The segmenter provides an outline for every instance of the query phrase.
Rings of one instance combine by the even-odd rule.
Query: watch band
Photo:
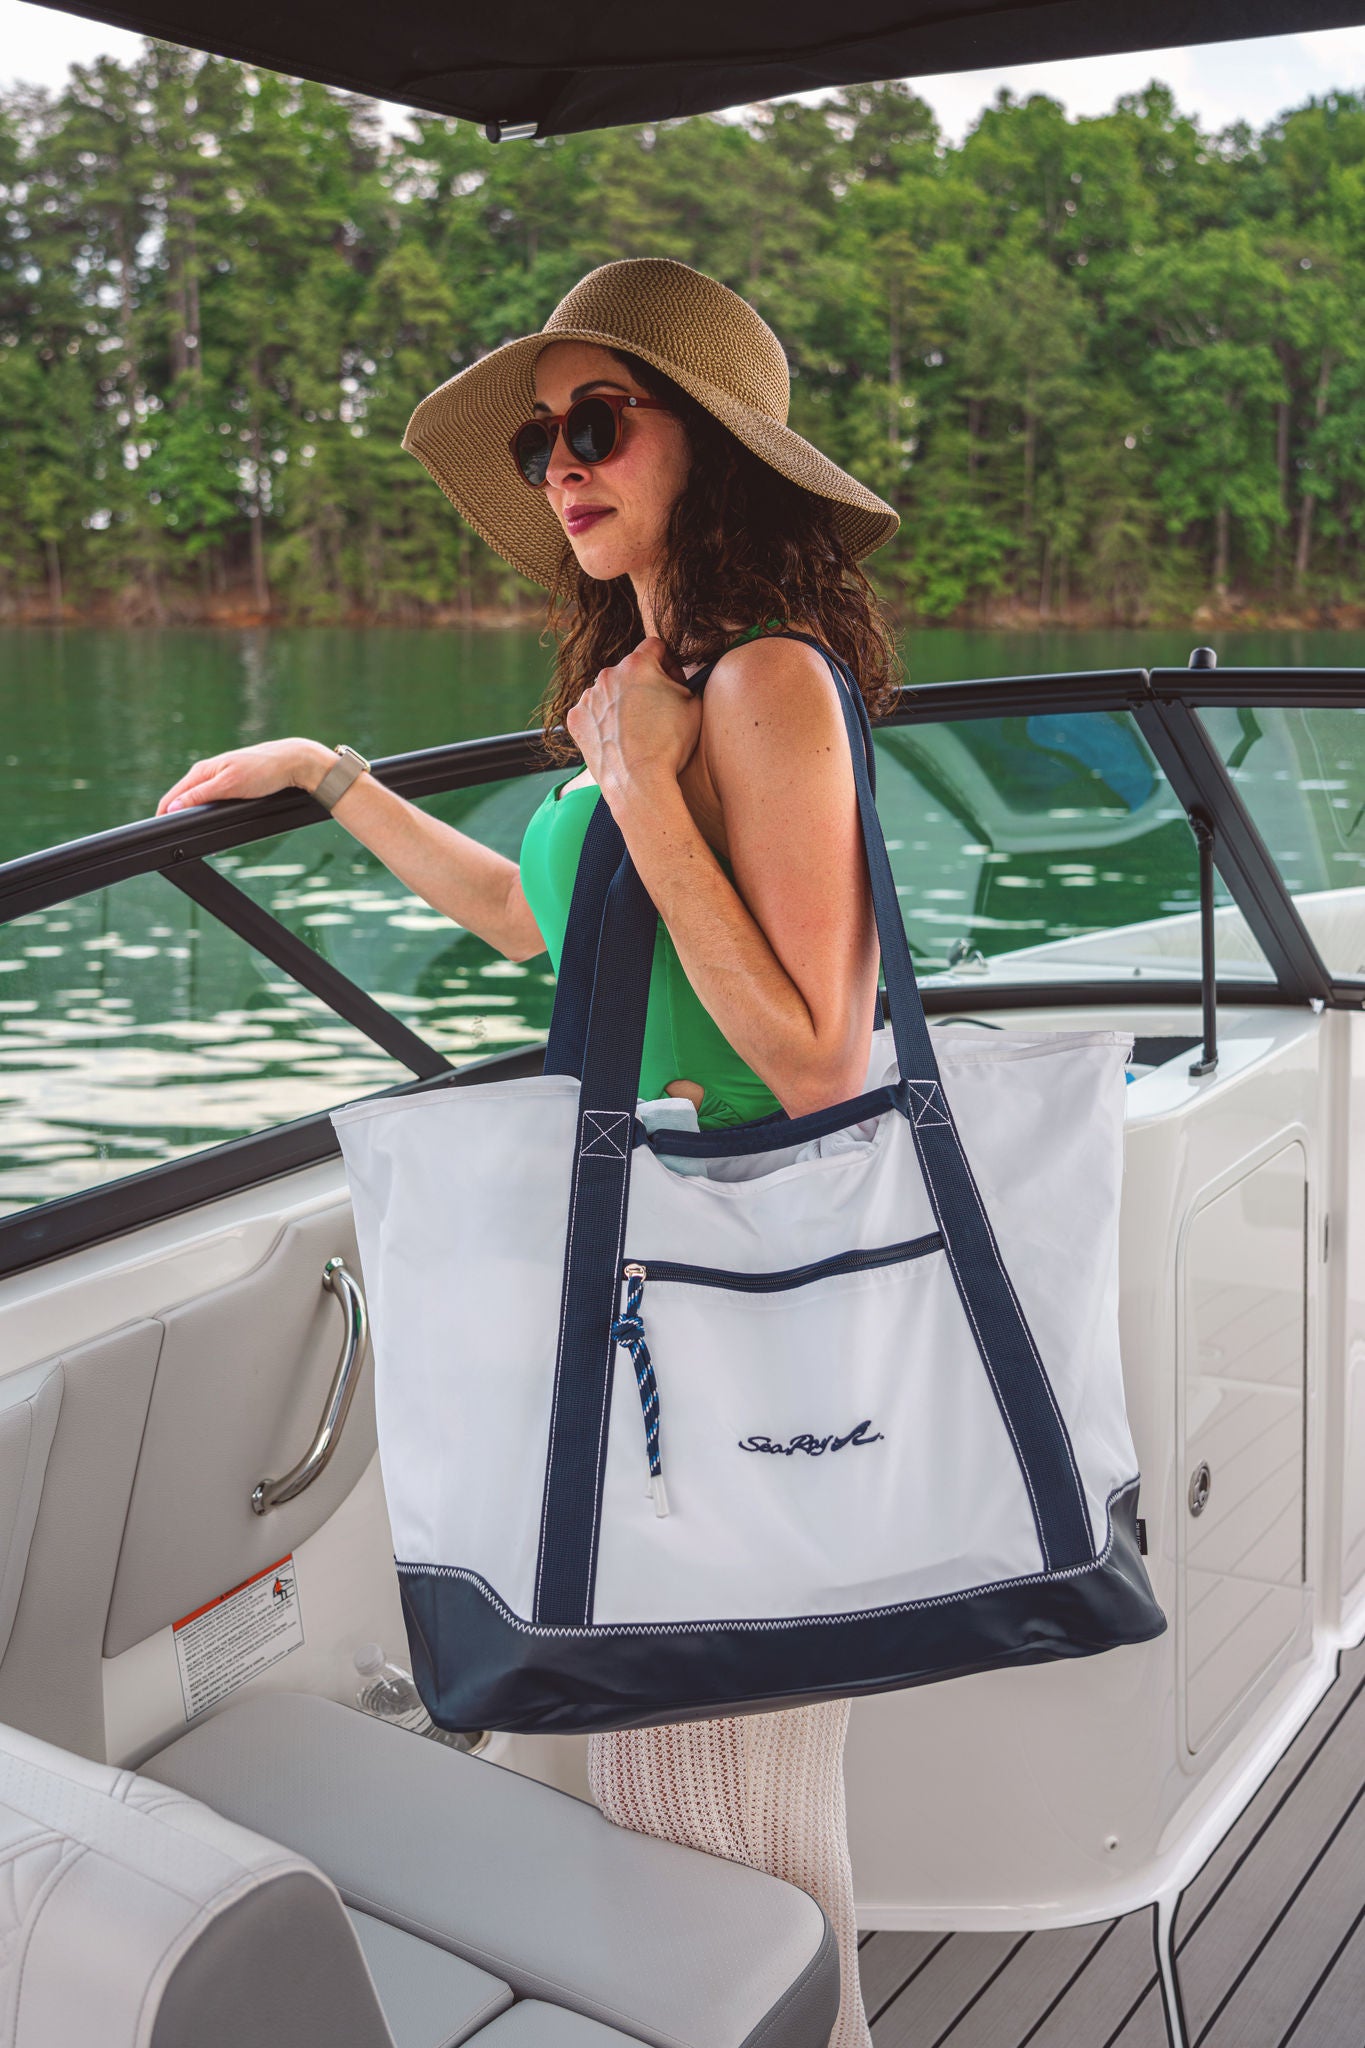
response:
[[[338,756],[336,763],[329,769],[312,793],[316,801],[331,811],[339,798],[362,773],[369,771],[370,763],[353,748],[343,744],[334,749]]]

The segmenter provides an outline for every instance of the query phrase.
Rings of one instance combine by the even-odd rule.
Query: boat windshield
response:
[[[1201,968],[1197,854],[1187,814],[1128,710],[1054,710],[879,729],[877,798],[917,973],[925,980],[1089,981],[1112,977],[1198,980]],[[1215,951],[1219,978],[1271,981],[1272,970],[1220,879],[1215,888]]]
[[[1365,980],[1365,710],[1354,706],[1216,706],[1201,707],[1198,713],[1329,971],[1342,980]]]

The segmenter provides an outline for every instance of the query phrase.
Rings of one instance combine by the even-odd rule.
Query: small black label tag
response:
[[[1135,1524],[1140,1554],[1147,1555],[1147,1538],[1145,1518],[1135,1518]]]

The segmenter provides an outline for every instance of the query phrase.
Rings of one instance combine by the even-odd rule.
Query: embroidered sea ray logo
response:
[[[883,1433],[866,1434],[871,1428],[871,1418],[859,1422],[848,1434],[819,1437],[806,1433],[796,1434],[785,1444],[758,1433],[739,1441],[739,1447],[745,1451],[791,1456],[799,1450],[814,1457],[852,1445],[868,1445],[883,1440]]]

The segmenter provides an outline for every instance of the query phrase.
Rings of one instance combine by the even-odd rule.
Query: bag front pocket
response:
[[[762,1274],[665,1260],[622,1260],[625,1303],[611,1330],[617,1344],[593,1605],[593,1622],[670,1621],[848,1611],[1036,1571],[1041,1562],[1026,1489],[937,1232]]]
[[[839,1254],[795,1268],[760,1274],[674,1262],[622,1260],[621,1275],[629,1287],[624,1312],[612,1325],[612,1338],[629,1350],[634,1365],[643,1418],[649,1479],[646,1489],[659,1516],[669,1513],[661,1466],[659,1397],[643,1317],[643,1293],[646,1280],[748,1293],[781,1293],[843,1274],[874,1269],[928,1256],[943,1249],[942,1234],[935,1232],[896,1244]],[[868,1425],[862,1423],[847,1438],[827,1437],[819,1441],[807,1435],[787,1449],[788,1456],[798,1447],[811,1454],[844,1447],[848,1442],[867,1440],[857,1433]],[[747,1448],[776,1452],[783,1447],[756,1438]]]

